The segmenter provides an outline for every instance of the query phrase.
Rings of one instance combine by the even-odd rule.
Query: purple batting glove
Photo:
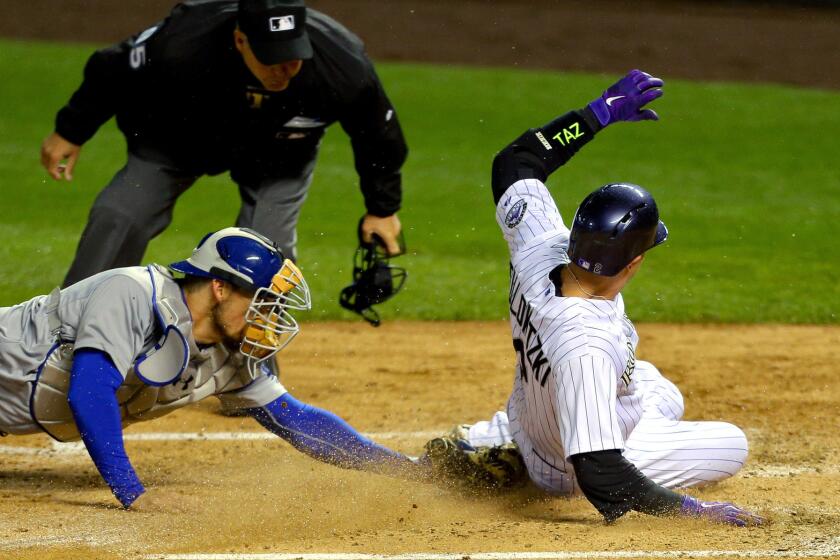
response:
[[[684,495],[680,511],[681,515],[704,518],[716,522],[743,527],[748,526],[760,525],[765,521],[761,517],[741,508],[734,504],[726,502],[706,502],[698,500],[688,495]]]
[[[602,127],[620,121],[659,120],[656,112],[650,109],[641,109],[647,104],[663,95],[662,87],[665,82],[639,70],[632,70],[623,78],[611,86],[597,99],[593,101],[588,105],[598,119]]]

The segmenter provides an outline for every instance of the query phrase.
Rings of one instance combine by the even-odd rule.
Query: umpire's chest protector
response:
[[[137,358],[116,393],[123,425],[158,417],[223,390],[231,390],[245,385],[248,381],[238,366],[239,362],[219,344],[200,351],[191,336],[192,323],[190,313],[182,297],[180,288],[166,269],[152,265],[144,269],[138,268],[134,277],[145,289],[152,302],[158,324],[164,334]],[[33,418],[44,431],[59,441],[69,441],[81,439],[67,400],[74,347],[72,343],[59,342],[54,347],[40,368],[35,381],[30,402],[30,411]]]

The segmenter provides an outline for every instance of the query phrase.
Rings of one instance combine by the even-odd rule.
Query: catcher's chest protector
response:
[[[138,357],[116,394],[120,406],[123,425],[158,417],[218,392],[223,388],[234,389],[247,383],[236,360],[219,344],[203,350],[198,349],[191,337],[191,316],[182,298],[180,288],[165,269],[153,265],[148,267],[148,274],[141,270],[136,278],[147,290],[163,333],[159,340]],[[32,417],[44,431],[59,441],[70,441],[80,439],[67,399],[74,348],[72,343],[59,343],[54,347],[41,367],[34,384],[30,405]]]

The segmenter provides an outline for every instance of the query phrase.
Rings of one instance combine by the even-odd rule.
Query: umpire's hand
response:
[[[44,141],[41,148],[41,163],[53,179],[58,180],[62,179],[62,174],[67,181],[72,180],[72,174],[82,146],[71,143],[56,132],[52,132]]]
[[[372,236],[375,234],[381,239],[384,244],[389,256],[395,256],[401,254],[402,250],[398,239],[401,231],[401,224],[396,214],[385,217],[380,217],[369,214],[365,214],[360,227],[362,241],[370,244],[373,240]]]

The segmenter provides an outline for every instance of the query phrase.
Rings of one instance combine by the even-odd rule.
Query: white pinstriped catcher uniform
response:
[[[610,300],[557,296],[549,273],[570,261],[566,253],[570,234],[545,184],[534,178],[511,184],[497,205],[497,219],[509,247],[511,263],[510,316],[517,362],[513,391],[506,412],[498,412],[490,422],[479,422],[469,429],[469,443],[474,446],[498,445],[514,440],[521,450],[532,481],[551,493],[570,494],[577,490],[574,471],[568,457],[581,453],[617,449],[649,478],[667,488],[685,487],[724,479],[738,472],[747,456],[747,440],[740,428],[724,422],[680,422],[684,409],[682,395],[652,364],[634,358],[639,335],[625,313],[621,294]]]

